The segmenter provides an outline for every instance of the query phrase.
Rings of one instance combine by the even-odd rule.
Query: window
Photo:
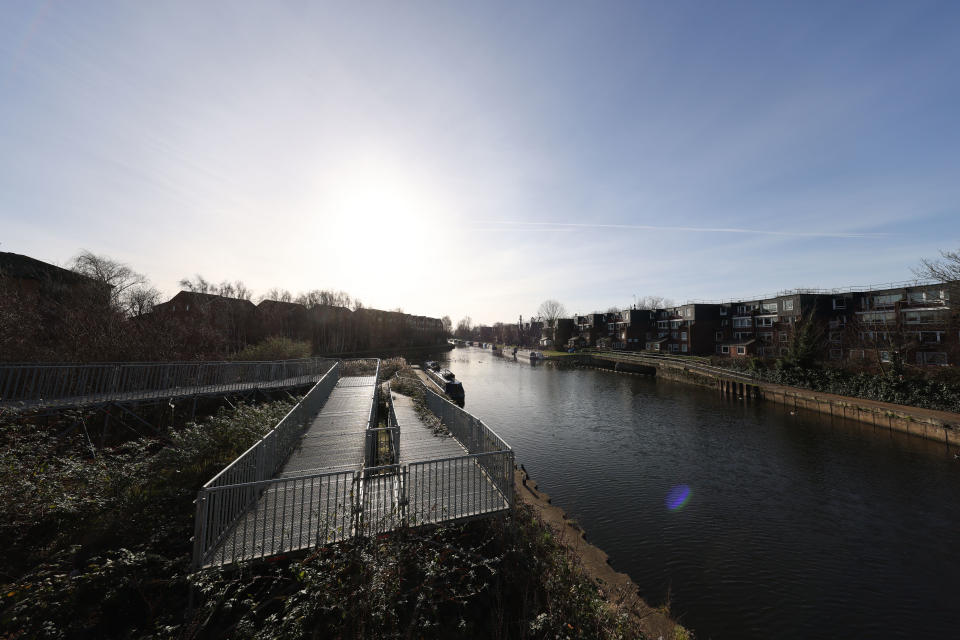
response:
[[[833,309],[837,310],[838,309],[846,309],[846,299],[842,298],[833,298]]]
[[[918,332],[918,336],[919,342],[924,343],[940,343],[942,340],[942,332],[936,331],[922,331]]]
[[[688,345],[686,344],[682,344],[681,347],[681,351],[685,353],[686,353],[688,349]]]
[[[737,354],[740,355],[745,355],[746,351],[745,347],[744,347],[740,346],[742,347],[737,347]]]
[[[948,364],[947,355],[945,352],[917,352],[917,363],[921,365],[937,365],[944,366]]]
[[[794,308],[794,300],[792,299],[788,299],[783,301],[782,305],[784,305],[782,307],[784,311],[792,311]]]
[[[772,341],[773,336],[772,332],[761,332],[759,335],[760,339],[766,341]]]
[[[721,332],[716,332],[715,335],[715,340],[719,341],[723,339],[723,333]]]
[[[679,345],[678,345],[674,343],[670,345],[670,350],[673,352],[677,352],[679,349]]]
[[[894,312],[864,312],[858,314],[862,323],[867,324],[880,324],[893,323],[895,319],[895,315]]]
[[[738,318],[734,318],[733,327],[748,328],[753,326],[753,322],[751,317],[742,317]]]
[[[728,313],[728,308],[724,306],[721,306],[719,310],[719,315],[722,316],[726,316]]]
[[[720,347],[721,351],[721,353],[725,354],[729,354],[729,346],[725,346],[725,345]]]
[[[789,334],[785,332],[780,332],[779,335],[779,339],[781,343],[783,343],[787,342],[789,338]]]
[[[687,335],[688,335],[686,331],[682,331],[684,332],[681,332],[681,339],[685,341],[686,339],[687,341]]]
[[[891,355],[889,351],[880,351],[880,354],[879,352],[881,362],[887,363],[891,362]]]
[[[903,313],[904,321],[907,324],[932,324],[940,321],[944,321],[945,317],[939,311],[913,311]]]
[[[763,303],[762,306],[763,311],[767,312],[776,313],[778,309],[777,302],[772,302],[770,303]]]
[[[780,355],[783,356],[787,355],[788,353],[788,349],[783,347],[781,347],[779,351]]]
[[[842,355],[842,350],[840,349],[830,349],[830,358],[833,359],[840,359]]]
[[[829,334],[829,342],[840,342],[842,339],[842,333],[837,331],[830,331]]]
[[[762,316],[757,318],[759,326],[764,327],[772,327],[777,319],[777,316]]]
[[[765,355],[764,354],[764,350],[763,347],[757,347],[756,350],[756,355],[761,356]]]
[[[873,304],[874,308],[888,308],[893,306],[897,302],[903,299],[903,294],[888,294],[886,295],[878,295],[873,297]]]

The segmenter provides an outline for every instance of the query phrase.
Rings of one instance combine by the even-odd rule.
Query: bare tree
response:
[[[556,300],[549,299],[542,302],[536,314],[543,320],[547,327],[554,328],[558,319],[567,315],[567,311],[564,305]]]
[[[137,285],[125,291],[124,300],[124,312],[131,317],[139,317],[145,314],[152,312],[155,305],[159,302],[161,294],[159,290],[149,285]]]
[[[675,306],[673,300],[657,295],[650,295],[646,296],[634,296],[636,301],[634,306],[638,309],[654,310],[667,308]]]
[[[455,335],[460,338],[469,338],[471,333],[472,325],[472,319],[468,316],[466,316],[458,322],[456,330]]]
[[[179,281],[179,285],[182,289],[196,293],[208,294],[243,300],[251,300],[253,293],[242,281],[238,280],[231,282],[224,280],[218,285],[208,281],[199,274],[195,274],[194,279],[184,278]]]
[[[110,287],[111,303],[118,307],[124,307],[123,302],[129,290],[134,287],[148,284],[146,277],[135,271],[125,264],[114,260],[106,256],[97,255],[86,249],[72,259],[70,266],[71,270]]]
[[[215,293],[215,286],[210,282],[206,280],[199,274],[195,274],[194,279],[186,278],[181,279],[178,284],[182,289],[196,293],[211,294]]]
[[[452,333],[452,320],[448,315],[444,315],[441,320],[444,334],[449,335]]]
[[[925,259],[921,259],[921,266],[912,270],[917,277],[935,280],[943,283],[960,280],[960,250],[956,251],[940,251],[941,259],[937,260]]]
[[[261,302],[265,300],[269,300],[281,302],[293,302],[294,298],[289,290],[274,287],[269,290],[258,298],[258,301]],[[299,296],[297,301],[299,302]]]
[[[913,269],[913,273],[919,278],[934,280],[944,284],[948,296],[955,305],[960,297],[960,250],[955,251],[940,251],[941,258],[936,260],[930,259],[922,259],[920,267]]]

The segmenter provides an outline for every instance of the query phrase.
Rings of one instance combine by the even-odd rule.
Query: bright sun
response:
[[[448,207],[432,181],[424,175],[395,163],[365,161],[349,163],[326,175],[318,187],[311,224],[317,238],[324,238],[322,245],[356,270],[352,275],[368,282],[373,278],[374,264],[367,270],[365,261],[357,259],[361,253],[378,252],[382,258],[395,248],[406,266],[422,267],[433,246],[442,239]]]

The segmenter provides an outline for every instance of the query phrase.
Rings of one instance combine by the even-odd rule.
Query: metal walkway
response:
[[[298,550],[350,537],[353,533],[352,504],[356,486],[356,472],[364,466],[366,433],[375,417],[377,393],[375,376],[339,378],[316,413],[307,416],[307,426],[274,477],[227,490],[237,504],[247,504],[242,514],[225,528],[204,564],[222,564]],[[213,502],[219,497],[214,493]]]
[[[59,409],[229,394],[261,390],[275,390],[312,384],[321,378],[337,361],[324,358],[311,358],[298,360],[255,362],[186,362],[140,363],[54,364],[0,364],[0,406],[27,409]]]
[[[389,419],[387,428],[375,425],[379,376],[339,377],[339,367],[333,368],[275,429],[198,491],[193,564],[197,568],[309,549],[357,536],[384,533],[402,526],[415,526],[460,520],[507,511],[513,503],[513,451],[478,419],[425,388],[429,409],[440,417],[451,435],[437,435],[418,417],[410,397],[388,394]]]
[[[393,393],[392,400],[400,435],[400,463],[407,465],[408,509],[411,524],[425,524],[465,519],[508,509],[510,497],[499,490],[488,471],[485,456],[475,456],[451,433],[437,434],[417,415],[412,398]]]

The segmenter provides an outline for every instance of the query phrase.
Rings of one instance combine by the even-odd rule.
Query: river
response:
[[[613,567],[630,575],[650,604],[670,602],[672,614],[702,639],[793,638],[960,638],[960,463],[944,445],[812,413],[791,414],[779,404],[741,404],[706,389],[663,380],[590,369],[564,369],[496,356],[478,348],[460,348],[439,356],[464,384],[467,410],[480,417],[515,449],[517,459],[553,500],[585,529],[589,540],[608,553]]]

